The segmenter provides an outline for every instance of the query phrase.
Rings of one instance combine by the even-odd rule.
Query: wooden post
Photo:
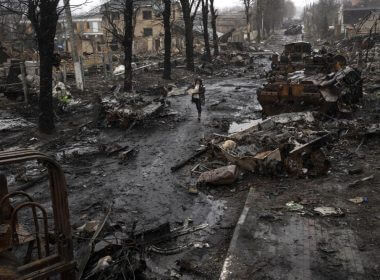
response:
[[[6,199],[3,204],[0,212],[0,223],[4,223],[6,221],[5,220],[9,219],[12,209],[9,200],[10,199]],[[5,196],[8,194],[7,179],[5,175],[4,174],[0,174],[0,200]]]
[[[105,54],[103,54],[102,57],[103,66],[104,76],[106,78],[108,76],[107,67]]]
[[[83,57],[81,56],[79,56],[79,60],[80,64],[79,62],[81,73],[82,73],[83,81],[82,80],[83,84],[83,88],[84,86],[84,79],[85,81],[84,76],[84,70],[83,61]]]
[[[67,71],[66,64],[63,64],[63,81],[65,85],[67,82]]]
[[[108,55],[109,57],[109,62],[110,68],[109,70],[110,72],[111,77],[113,73],[113,64],[112,55],[112,51],[110,51]]]
[[[24,103],[27,104],[28,104],[28,94],[29,96],[27,83],[26,76],[26,72],[25,61],[22,61],[20,62],[21,76],[22,83],[24,95]]]
[[[70,36],[71,50],[72,57],[73,59],[75,76],[76,80],[76,87],[82,91],[84,90],[84,80],[83,71],[81,71],[80,62],[80,58],[78,53],[77,44],[76,33],[75,35],[72,19],[72,17],[70,5],[70,0],[64,0],[65,9],[65,13],[67,24],[67,28],[69,32]]]

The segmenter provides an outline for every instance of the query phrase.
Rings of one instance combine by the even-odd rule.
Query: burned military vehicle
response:
[[[272,62],[271,66],[272,70],[269,74],[269,76],[287,75],[289,73],[293,73],[294,71],[305,70],[308,74],[323,73],[327,74],[332,72],[334,68],[334,64],[336,60],[336,55],[329,53],[323,49],[318,52],[313,52],[311,44],[307,42],[296,42],[285,45],[283,53],[280,55],[276,53],[272,57]]]
[[[285,45],[283,53],[280,55],[276,53],[272,57],[272,62],[271,67],[273,71],[280,72],[284,72],[288,73],[303,69],[304,67],[304,58],[311,55],[312,51],[312,47],[310,43],[306,42],[296,42]]]
[[[298,24],[294,24],[292,25],[288,28],[285,30],[284,35],[295,35],[302,34],[303,27],[301,26],[303,25]]]
[[[273,115],[288,112],[298,112],[308,110],[318,110],[328,114],[334,114],[337,112],[348,112],[352,110],[353,104],[357,103],[362,96],[362,85],[361,72],[356,69],[346,66],[346,60],[342,55],[322,54],[323,55],[304,57],[303,60],[304,66],[302,70],[296,71],[290,71],[297,68],[288,67],[289,71],[272,71],[268,78],[268,83],[261,89],[257,90],[257,96],[265,115]]]

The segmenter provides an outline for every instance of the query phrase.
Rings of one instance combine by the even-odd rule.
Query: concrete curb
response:
[[[227,280],[230,274],[231,273],[229,269],[236,254],[236,246],[238,238],[239,237],[241,228],[244,223],[251,206],[252,206],[255,199],[255,190],[254,188],[250,188],[244,207],[235,228],[233,236],[225,259],[219,280]]]

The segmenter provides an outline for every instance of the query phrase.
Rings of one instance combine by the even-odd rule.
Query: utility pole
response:
[[[84,79],[80,61],[79,56],[77,50],[77,44],[73,26],[72,19],[70,4],[70,0],[64,0],[65,9],[65,13],[67,25],[71,40],[70,39],[71,45],[71,52],[73,60],[74,66],[75,75],[76,83],[77,88],[81,90],[82,92],[84,89]]]

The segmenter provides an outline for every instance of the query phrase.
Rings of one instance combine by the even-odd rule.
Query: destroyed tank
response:
[[[308,72],[306,66],[302,71],[287,72],[280,74],[273,70],[268,79],[268,83],[262,88],[257,91],[257,98],[263,109],[264,115],[272,115],[289,112],[297,112],[309,110],[317,110],[329,114],[334,114],[339,110],[344,107],[346,112],[349,107],[358,102],[362,95],[362,84],[361,73],[356,69],[346,66],[346,62],[345,58],[339,55],[335,56],[331,59],[332,63],[327,63],[326,55],[324,55],[325,67],[317,67]],[[325,73],[333,67],[336,71],[327,76]],[[323,65],[317,61],[316,65]]]
[[[296,42],[285,45],[283,53],[280,55],[276,53],[272,57],[272,62],[271,66],[272,70],[269,76],[284,75],[297,71],[305,69],[306,72],[311,73],[323,73],[327,74],[333,72],[334,60],[335,56],[323,49],[317,53],[313,53],[312,47],[310,43],[306,42]]]

